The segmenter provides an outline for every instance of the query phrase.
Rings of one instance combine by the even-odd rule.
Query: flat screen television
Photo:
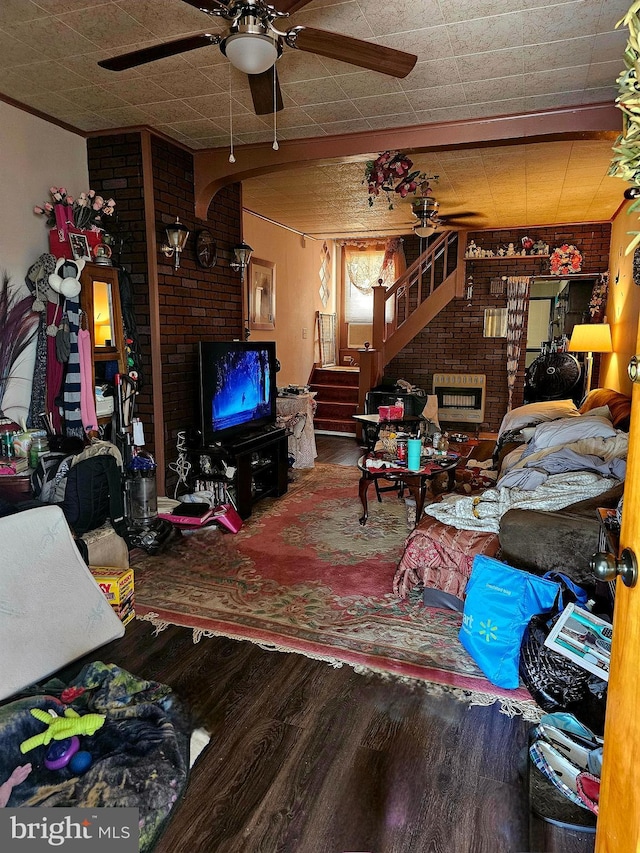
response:
[[[276,351],[274,342],[248,342],[234,341],[218,342],[204,341],[199,343],[199,390],[202,440],[204,445],[232,439],[274,423],[276,419]]]

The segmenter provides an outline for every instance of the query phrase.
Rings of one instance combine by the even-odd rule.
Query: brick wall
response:
[[[202,340],[221,340],[241,337],[243,328],[242,283],[238,274],[228,267],[233,247],[241,241],[241,197],[239,184],[226,188],[217,194],[208,212],[207,221],[194,217],[193,158],[190,153],[160,138],[152,137],[152,170],[157,246],[166,241],[165,226],[179,218],[191,231],[177,271],[173,267],[173,260],[158,252],[158,293],[160,316],[160,351],[163,388],[163,411],[166,463],[175,460],[177,431],[197,425],[197,341]],[[142,145],[139,132],[88,139],[88,157],[91,185],[97,192],[115,197],[119,222],[129,238],[122,249],[121,264],[131,273],[132,295],[145,381],[136,404],[137,412],[146,426],[145,436],[149,450],[153,453],[151,373],[151,336],[149,306],[149,280],[144,213]],[[211,269],[200,269],[195,260],[195,233],[204,226],[209,229],[218,244],[218,263]]]
[[[464,372],[487,374],[487,389],[484,424],[480,425],[481,430],[496,431],[507,408],[506,338],[483,338],[484,309],[490,307],[506,307],[506,296],[490,296],[490,279],[507,275],[546,275],[549,271],[547,259],[527,257],[511,260],[486,259],[466,262],[466,273],[473,273],[473,298],[469,304],[466,299],[454,299],[385,369],[385,376],[395,379],[402,378],[431,393],[433,372]],[[552,249],[566,242],[576,245],[583,255],[583,272],[597,274],[608,270],[610,226],[607,222],[572,226],[539,228],[529,233],[521,230],[470,232],[467,237],[482,248],[494,250],[513,241],[518,246],[522,237],[526,235],[549,244]],[[524,350],[515,386],[513,406],[522,405],[524,381]],[[411,234],[404,239],[408,266],[418,256],[419,240]],[[526,340],[526,326],[522,336]]]

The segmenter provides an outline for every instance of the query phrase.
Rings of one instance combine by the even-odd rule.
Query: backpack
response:
[[[31,479],[34,496],[42,502],[59,504],[70,527],[78,537],[101,526],[109,519],[118,535],[124,536],[126,528],[124,516],[124,502],[120,466],[113,452],[117,448],[105,442],[91,446],[75,456],[59,453],[48,453],[41,456]]]

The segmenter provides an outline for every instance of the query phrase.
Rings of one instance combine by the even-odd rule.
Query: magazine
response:
[[[565,608],[545,641],[545,645],[568,658],[586,670],[608,682],[610,662],[612,633],[611,624],[599,618],[590,612],[578,607],[571,603]]]

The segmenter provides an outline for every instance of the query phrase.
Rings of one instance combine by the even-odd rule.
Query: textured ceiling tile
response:
[[[466,0],[440,0],[441,9],[446,22],[451,23],[492,16],[510,12],[518,11],[524,7],[521,0],[474,0],[470,2]]]
[[[361,114],[355,106],[353,102],[348,100],[343,100],[325,104],[306,106],[305,111],[312,120],[319,123],[332,122],[351,120],[355,118],[362,118]]]
[[[167,40],[190,32],[218,32],[222,23],[220,19],[201,12],[185,3],[177,4],[172,0],[118,0],[118,7],[128,14],[132,18],[156,36]]]
[[[336,81],[330,78],[323,78],[297,83],[289,84],[281,83],[282,91],[287,93],[297,105],[304,106],[343,100],[345,96],[344,92]]]
[[[340,75],[337,80],[341,88],[349,98],[356,98],[379,94],[383,94],[401,91],[400,81],[388,76],[372,71],[360,71],[362,72]]]
[[[0,7],[0,27],[4,27],[37,19],[45,16],[46,13],[42,6],[28,0],[2,0]]]
[[[363,116],[373,116],[390,115],[410,111],[412,106],[412,99],[408,99],[404,93],[395,93],[395,94],[375,96],[355,99],[354,104]]]
[[[293,17],[293,22],[297,25],[301,25],[329,30],[365,40],[370,39],[374,34],[363,13],[359,3],[354,0],[350,0],[350,2],[340,3],[333,6],[321,8],[306,8]]]
[[[416,29],[417,21],[423,22],[427,21],[433,26],[446,23],[438,0],[395,0],[391,3],[381,3],[377,0],[360,0],[359,4],[374,35],[381,36],[391,33],[401,33]]]
[[[278,74],[281,80],[290,83],[298,82],[310,79],[327,77],[327,68],[322,59],[316,55],[285,47],[278,63]],[[344,63],[340,63],[341,68],[352,71],[354,67]]]
[[[199,118],[198,113],[184,101],[174,99],[153,103],[144,104],[141,108],[149,118],[158,123],[174,123],[178,121],[184,121]]]
[[[184,101],[196,111],[205,117],[217,119],[221,117],[228,119],[230,110],[228,95],[221,93],[207,96],[200,96],[187,99]],[[234,116],[249,112],[248,108],[234,99],[233,108],[233,112]]]
[[[532,96],[558,92],[564,92],[581,90],[585,83],[588,71],[587,65],[537,72],[527,75],[527,95]]]
[[[425,61],[451,57],[451,47],[446,26],[436,26],[428,27],[401,34],[386,36],[378,42],[386,46],[417,55],[419,61]]]
[[[519,75],[490,80],[477,81],[470,83],[464,84],[464,91],[466,99],[468,103],[480,103],[490,101],[521,97],[525,94],[525,80],[524,75]]]
[[[574,0],[576,2],[553,5],[545,8],[542,14],[526,16],[527,24],[524,33],[524,44],[532,45],[558,41],[559,34],[565,35],[570,34],[573,38],[594,33],[597,29],[601,8],[601,0]]]
[[[134,106],[129,106],[125,107],[120,107],[112,108],[108,107],[102,108],[100,112],[113,122],[112,126],[122,126],[122,127],[139,125],[148,123],[149,117],[147,113],[141,108]]]
[[[491,50],[485,53],[478,53],[457,57],[456,62],[460,79],[464,82],[489,79],[516,75],[524,72],[527,63],[525,55],[521,47],[498,50]]]
[[[512,115],[520,113],[524,111],[525,98],[508,98],[504,100],[470,104],[468,107],[470,118],[482,118],[503,115]]]
[[[102,48],[117,48],[153,39],[154,34],[144,27],[115,5],[99,5],[92,9],[90,14],[73,13],[60,15],[57,19],[75,30],[95,45]]]
[[[623,27],[615,31],[597,35],[595,36],[592,60],[600,62],[615,60],[619,61],[621,70],[623,66],[622,58],[628,37],[628,30]]]
[[[174,97],[185,98],[221,92],[222,88],[215,81],[196,69],[188,69],[176,75],[171,73],[155,74],[151,72],[144,78],[148,84],[156,86],[163,91],[167,92]]]
[[[447,30],[453,51],[456,56],[516,47],[523,45],[523,15],[517,12],[493,17],[468,21],[461,23],[447,25]]]
[[[405,78],[398,81],[400,87],[407,92],[414,90],[460,82],[460,78],[455,60],[451,58],[417,63],[411,73]]]
[[[559,68],[566,68],[576,65],[585,65],[590,59],[596,43],[596,37],[592,35],[575,38],[570,38],[560,44],[556,42],[541,44],[534,44],[527,47],[524,52],[526,69],[528,73],[543,71]]]
[[[532,96],[525,98],[525,111],[535,111],[555,108],[565,106],[576,106],[581,103],[582,93],[578,91],[570,91],[568,92]]]
[[[195,120],[177,122],[173,122],[161,125],[163,129],[168,128],[186,137],[198,139],[205,137],[217,136],[221,135],[220,130],[215,123],[203,118]]]
[[[109,94],[111,98],[118,98],[122,102],[126,102],[133,105],[165,101],[171,99],[172,94],[165,89],[150,81],[142,78],[135,78],[121,83],[101,84],[101,88]]]
[[[450,85],[428,88],[414,91],[406,93],[409,102],[414,110],[429,110],[450,107],[454,108],[458,105],[466,105],[466,100],[465,93],[463,84],[450,84]],[[451,119],[455,118],[452,114]]]
[[[107,92],[101,87],[93,85],[73,89],[69,89],[64,92],[65,98],[75,106],[82,110],[91,110],[95,109],[96,105],[101,105],[107,103],[111,106],[126,106],[127,102],[123,99]]]

